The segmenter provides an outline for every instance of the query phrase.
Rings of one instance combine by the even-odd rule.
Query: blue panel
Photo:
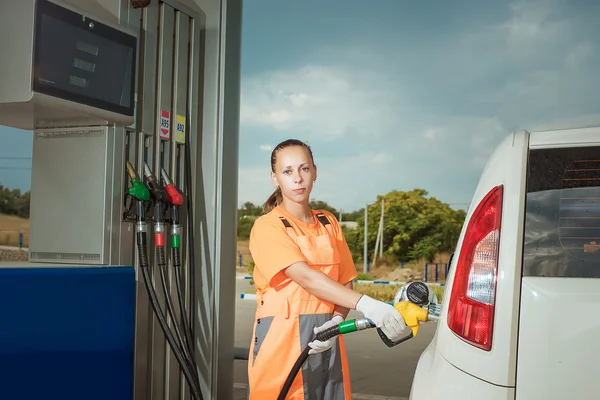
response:
[[[132,267],[115,267],[101,268],[0,268],[0,399],[121,400],[131,400],[133,396],[133,379],[135,312],[135,273]]]

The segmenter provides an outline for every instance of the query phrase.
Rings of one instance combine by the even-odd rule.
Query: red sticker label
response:
[[[161,110],[161,115],[160,134],[160,138],[165,139],[170,139],[170,113],[169,111]]]

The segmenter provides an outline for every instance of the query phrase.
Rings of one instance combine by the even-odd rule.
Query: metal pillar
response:
[[[136,125],[127,128],[127,156],[141,172],[144,161],[157,171],[163,166],[185,194],[191,193],[194,205],[194,219],[192,227],[195,241],[182,258],[184,265],[190,262],[190,249],[195,253],[195,288],[196,302],[192,305],[197,358],[205,398],[229,399],[233,397],[233,378],[235,303],[235,259],[236,231],[241,30],[242,1],[198,0],[194,2],[169,0],[153,1],[145,9],[134,9],[129,0],[121,0],[119,22],[140,32]],[[182,374],[151,309],[143,281],[139,278],[137,295],[135,399],[189,399]],[[184,154],[185,146],[190,146],[192,187],[186,188]],[[183,286],[190,280],[186,275]],[[190,292],[186,291],[185,296],[189,300]],[[183,232],[188,228],[182,223]]]
[[[106,354],[95,350],[103,346],[127,359],[133,345],[133,309],[135,300],[135,340],[133,398],[142,400],[189,399],[183,376],[153,312],[137,259],[134,223],[124,219],[124,195],[129,185],[125,165],[129,160],[141,177],[146,163],[158,177],[163,167],[186,199],[181,217],[183,246],[182,271],[187,269],[194,254],[193,274],[182,278],[195,336],[195,351],[204,398],[232,399],[233,387],[238,134],[240,89],[241,0],[153,0],[143,8],[134,9],[130,0],[23,0],[0,0],[0,50],[12,54],[0,67],[0,124],[35,131],[32,182],[31,261],[70,265],[27,272],[29,265],[19,266],[19,282],[36,282],[49,271],[56,272],[63,291],[50,298],[69,323],[54,341],[45,340],[41,330],[36,338],[51,350],[83,332],[92,333],[87,368],[98,368],[107,381],[108,398],[130,398],[132,366],[116,358],[104,364],[95,361]],[[69,377],[72,365],[59,357],[41,354],[55,364],[53,384],[62,386]],[[164,312],[165,301],[159,276],[151,277]],[[91,314],[81,317],[73,292],[87,304]],[[31,328],[16,317],[6,323],[15,331]],[[84,387],[92,387],[98,379],[83,368],[76,372],[86,372]],[[119,297],[110,277],[113,271],[123,283]],[[44,308],[40,305],[26,311],[37,319]],[[187,225],[186,206],[192,204],[193,218]],[[149,240],[149,260],[154,264],[153,240]],[[111,335],[111,328],[121,328],[116,342]],[[81,281],[95,289],[82,294]],[[81,395],[56,387],[54,393]],[[90,320],[103,326],[94,329],[95,325],[81,326]],[[170,254],[170,243],[166,241],[166,254]]]

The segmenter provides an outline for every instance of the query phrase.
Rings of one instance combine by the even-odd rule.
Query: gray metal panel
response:
[[[217,164],[217,202],[218,206],[217,221],[216,265],[218,269],[215,275],[217,279],[215,285],[216,291],[217,327],[214,337],[213,347],[217,350],[217,356],[213,366],[213,375],[216,379],[216,398],[232,398],[233,392],[235,303],[235,260],[237,236],[238,158],[241,66],[242,0],[222,0],[222,7],[221,33],[223,46],[221,52],[219,73],[220,77],[220,93],[222,97],[221,107],[219,114],[220,133],[218,147],[219,160]]]
[[[137,172],[143,178],[143,162],[153,165],[153,141],[155,129],[155,100],[157,48],[158,44],[158,19],[159,15],[157,2],[151,2],[149,6],[140,11],[142,18],[140,35],[141,41],[138,73],[137,118],[136,125],[139,143]],[[153,340],[156,333],[153,327],[156,320],[149,299],[145,285],[138,273],[138,304],[136,312],[136,353],[135,400],[147,400],[155,398],[157,394],[153,390],[153,382],[156,378],[153,373],[155,369],[160,370],[163,366],[155,360],[153,348]],[[154,259],[154,250],[150,247],[147,252],[150,260]],[[139,269],[139,261],[136,253],[136,265]],[[158,395],[163,394],[159,387]],[[129,11],[134,15],[134,11]],[[162,331],[159,335],[163,335]]]
[[[208,90],[209,84],[217,81],[216,71],[209,66],[211,59],[216,60],[218,53],[218,47],[212,47],[210,51],[206,50],[207,32],[206,22],[209,16],[202,15],[193,21],[191,38],[192,42],[193,56],[190,61],[190,95],[188,103],[189,126],[188,145],[191,153],[192,187],[187,190],[193,194],[194,213],[194,224],[191,228],[194,234],[195,278],[191,284],[195,287],[196,297],[194,302],[190,301],[190,312],[195,332],[197,359],[205,361],[199,365],[202,386],[206,397],[214,398],[211,388],[212,382],[213,345],[212,341],[213,313],[214,307],[211,300],[213,295],[213,261],[211,257],[211,239],[214,235],[212,219],[213,209],[208,212],[206,204],[212,204],[210,197],[212,193],[211,182],[206,178],[212,175],[205,172],[204,166],[211,170],[215,150],[204,152],[204,142],[212,140],[214,134],[203,135],[202,132],[216,132],[216,107],[217,97],[215,92]],[[216,2],[210,2],[213,7],[211,17],[218,22],[218,12],[214,13]],[[213,45],[218,42],[217,35],[213,35]],[[210,116],[205,122],[204,115]]]
[[[152,353],[148,352],[149,334],[148,325],[152,317],[150,304],[146,288],[140,275],[138,253],[135,245],[134,224],[129,222],[128,226],[130,234],[122,243],[125,248],[128,244],[134,250],[132,259],[136,269],[136,318],[134,380],[134,400],[145,400],[149,398],[148,372]],[[135,100],[136,104],[134,128],[130,137],[131,140],[129,144],[131,150],[126,156],[139,173],[145,148],[145,135],[139,129],[142,125],[141,119],[143,115],[140,92],[144,87],[145,72],[153,68],[153,64],[143,68],[145,60],[153,56],[147,53],[145,40],[140,40],[137,61],[138,78],[136,84]],[[142,10],[132,8],[130,0],[122,0],[121,4],[120,23],[140,33],[141,38],[147,39],[148,35],[141,35]],[[122,169],[125,174],[125,168],[123,164]]]
[[[158,2],[152,1],[149,6],[143,9],[142,14],[142,29],[140,51],[142,52],[140,58],[140,66],[138,72],[141,84],[140,86],[141,96],[138,96],[138,113],[141,109],[140,122],[140,130],[147,135],[154,135],[155,131],[155,94],[157,71],[156,71],[158,36],[158,21],[159,15]],[[140,164],[138,168],[144,167]]]
[[[189,61],[190,57],[189,53],[190,27],[190,17],[178,11],[176,15],[175,49],[174,66],[173,111],[175,116],[174,121],[174,142],[181,144],[185,143],[185,121],[187,106]],[[173,160],[171,169],[175,169],[176,162]],[[174,176],[175,182],[179,180],[179,176]],[[180,136],[179,133],[182,129],[184,134]],[[183,124],[182,128],[178,124]]]
[[[0,0],[0,10],[9,10],[9,12],[0,12],[0,54],[10,54],[10,63],[5,57],[0,64],[0,115],[4,114],[1,107],[1,103],[10,102],[23,102],[28,101],[32,98],[31,87],[33,54],[32,54],[34,31],[34,16],[35,0],[20,0],[16,2],[12,0]],[[3,119],[0,117],[0,124],[4,124]]]
[[[107,200],[112,195],[107,184],[108,175],[107,164],[112,159],[114,130],[105,126],[88,129],[76,129],[78,128],[42,130],[34,132],[33,144],[31,213],[29,250],[31,261],[47,262],[104,264],[109,261],[110,247],[105,234],[109,231],[110,214],[107,210]]]
[[[161,3],[160,7],[161,11],[159,27],[159,54],[157,92],[158,107],[157,111],[158,121],[162,120],[160,113],[163,109],[169,113],[169,138],[163,140],[157,135],[157,147],[161,153],[156,158],[160,165],[155,168],[156,177],[160,179],[160,168],[165,168],[166,172],[170,170],[171,148],[174,135],[174,124],[172,87],[173,77],[175,21],[175,10],[169,5]],[[164,361],[165,398],[179,398],[179,367],[170,345],[165,340]],[[165,305],[165,312],[170,329],[174,331],[172,318]],[[169,296],[174,310],[176,314],[178,310],[174,296]],[[170,246],[170,240],[165,242],[165,251],[168,257],[171,251]],[[172,268],[168,268],[170,277],[172,277]],[[175,286],[171,284],[171,292],[172,294]],[[155,279],[159,279],[159,273]],[[173,283],[173,277],[169,282]],[[159,122],[157,126],[162,127]]]
[[[184,159],[183,144],[177,143],[185,143],[185,123],[187,94],[188,90],[187,81],[189,53],[189,33],[190,17],[180,11],[175,11],[175,31],[173,81],[173,135],[171,143],[171,157],[170,168],[167,169],[176,188],[181,191],[182,187],[178,185],[180,174],[184,167],[183,163]],[[170,398],[186,398],[188,390],[185,379],[178,366],[173,355],[170,364]],[[177,288],[172,268],[169,268],[169,277],[174,300],[175,309],[178,316],[180,315],[180,308],[177,299]],[[180,215],[180,224],[183,233],[187,225],[184,219],[187,215]],[[185,289],[185,279],[182,279],[182,288]]]
[[[205,134],[200,137],[198,143],[193,143],[194,163],[192,167],[198,173],[194,180],[195,204],[197,205],[195,231],[198,240],[195,245],[196,256],[202,262],[195,286],[202,289],[197,300],[198,305],[196,326],[200,352],[207,360],[206,364],[208,368],[201,371],[203,380],[210,393],[207,398],[233,398],[233,339],[235,306],[234,297],[235,233],[237,163],[229,164],[228,154],[237,154],[237,128],[230,132],[231,124],[223,125],[225,120],[231,116],[235,126],[237,118],[229,114],[227,105],[231,100],[239,102],[239,94],[230,97],[231,93],[225,92],[224,82],[230,78],[224,75],[240,67],[235,55],[241,39],[236,36],[236,27],[225,24],[225,19],[233,25],[241,21],[241,2],[230,3],[202,0],[196,0],[207,14],[202,27],[202,57],[204,65],[201,72],[202,83],[196,107],[201,107],[202,114],[193,120]],[[233,53],[226,53],[226,42],[233,46]],[[239,78],[234,72],[232,76],[234,87]],[[231,33],[223,31],[231,27]]]
[[[169,168],[170,153],[169,151],[171,138],[173,137],[172,91],[173,65],[174,43],[174,28],[175,20],[174,9],[170,6],[160,2],[159,32],[158,57],[158,66],[156,88],[156,98],[157,102],[156,111],[156,118],[157,134],[155,140],[156,147],[160,151],[154,166],[155,173],[160,171],[160,167],[164,167]],[[163,141],[158,133],[164,127],[160,124],[164,120],[161,112],[166,112],[169,114],[168,125],[169,137]]]
[[[124,127],[120,126],[114,128],[114,133],[112,143],[112,158],[108,162],[107,168],[108,172],[106,205],[110,208],[109,219],[110,222],[105,233],[107,240],[110,244],[110,254],[109,265],[133,265],[133,251],[134,247],[132,225],[124,222],[122,217],[124,212],[123,203],[127,179],[124,166],[126,133]]]
[[[171,112],[171,85],[173,56],[174,12],[173,8],[159,1],[158,47],[157,74],[155,97],[156,105],[154,117],[156,126],[154,139],[155,153],[154,163],[147,164],[153,169],[154,174],[158,178],[168,152],[169,140],[161,140],[161,111]],[[152,399],[161,400],[168,397],[169,383],[166,377],[168,373],[168,355],[171,351],[160,326],[155,316],[153,326],[153,347]],[[152,281],[156,290],[159,303],[168,320],[168,315],[164,292],[162,288],[161,275],[157,264],[152,272]],[[170,117],[168,123],[172,125]]]

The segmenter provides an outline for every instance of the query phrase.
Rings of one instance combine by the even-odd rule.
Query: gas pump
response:
[[[139,400],[231,398],[233,391],[235,288],[235,266],[235,218],[237,206],[237,163],[225,154],[238,154],[239,76],[242,7],[240,0],[0,0],[0,125],[33,132],[31,188],[29,261],[0,267],[0,302],[8,306],[0,333],[0,398],[35,399],[39,398]]]
[[[133,225],[122,220],[120,213],[125,186],[123,166],[125,128],[134,123],[138,33],[113,22],[102,20],[68,2],[41,0],[0,1],[0,27],[0,124],[33,132],[31,184],[29,262],[0,269],[3,304],[11,304],[12,315],[3,315],[5,327],[0,346],[0,398],[129,399],[133,397],[136,296],[136,273],[131,255],[133,249],[124,248],[123,244],[133,243]]]

